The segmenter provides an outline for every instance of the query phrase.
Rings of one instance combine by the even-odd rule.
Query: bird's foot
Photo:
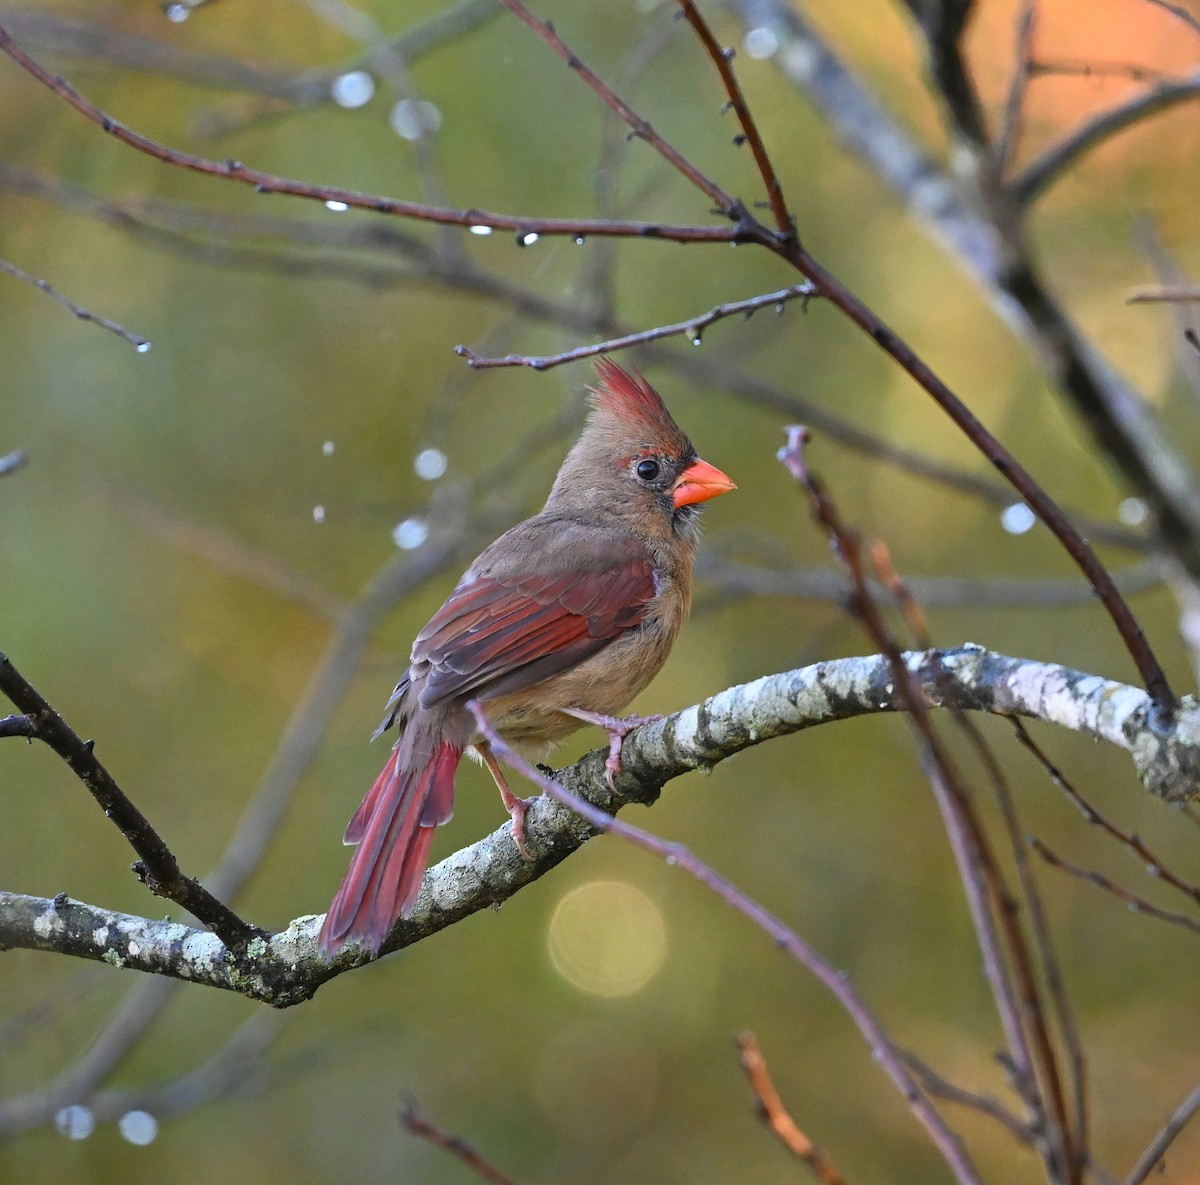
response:
[[[527,811],[536,799],[536,795],[527,799],[517,796],[510,791],[506,792],[504,788],[501,792],[505,808],[511,816],[510,833],[523,860],[530,863],[534,858],[528,849],[526,841],[525,818]]]
[[[533,862],[533,857],[526,844],[525,815],[537,796],[525,799],[514,794],[509,787],[504,773],[486,740],[475,743],[475,749],[493,777],[502,798],[503,805],[511,817],[510,833],[521,856],[526,862]]]
[[[614,785],[614,775],[621,769],[620,754],[623,738],[640,725],[661,721],[664,717],[661,713],[647,716],[633,715],[622,717],[591,712],[575,707],[558,709],[566,714],[602,728],[609,734],[609,753],[605,761],[605,775],[610,791],[618,797],[623,797]]]

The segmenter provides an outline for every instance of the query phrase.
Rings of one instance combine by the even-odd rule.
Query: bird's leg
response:
[[[621,744],[625,736],[641,725],[658,721],[664,718],[660,713],[648,716],[631,715],[624,717],[595,713],[576,707],[564,707],[556,710],[575,718],[602,728],[609,734],[609,754],[605,761],[606,780],[611,791],[620,798],[621,796],[614,783],[614,775],[621,768],[620,761]]]
[[[526,845],[525,824],[525,815],[534,798],[522,799],[511,791],[504,773],[489,744],[485,739],[474,744],[474,748],[494,779],[501,796],[505,808],[511,816],[510,833],[523,859],[528,862],[534,860]]]

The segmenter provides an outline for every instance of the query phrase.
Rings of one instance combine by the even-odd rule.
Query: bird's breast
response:
[[[659,590],[640,625],[626,631],[603,649],[569,669],[531,687],[489,700],[488,714],[507,741],[531,751],[548,748],[584,726],[578,719],[562,714],[561,707],[577,707],[600,714],[619,715],[651,681],[665,663],[690,607],[690,589],[665,576],[655,579]]]

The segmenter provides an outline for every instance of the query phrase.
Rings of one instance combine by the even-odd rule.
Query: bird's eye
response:
[[[635,472],[639,479],[648,482],[652,481],[658,477],[660,472],[660,467],[659,462],[653,459],[644,459],[637,464]]]

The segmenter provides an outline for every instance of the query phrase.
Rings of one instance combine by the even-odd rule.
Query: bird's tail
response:
[[[357,940],[376,953],[395,921],[410,911],[419,892],[436,826],[449,820],[452,812],[454,777],[463,749],[443,739],[428,746],[417,746],[411,728],[401,737],[377,779],[347,826],[343,842],[358,845],[346,874],[332,902],[321,929],[318,946],[327,955],[348,940]]]

